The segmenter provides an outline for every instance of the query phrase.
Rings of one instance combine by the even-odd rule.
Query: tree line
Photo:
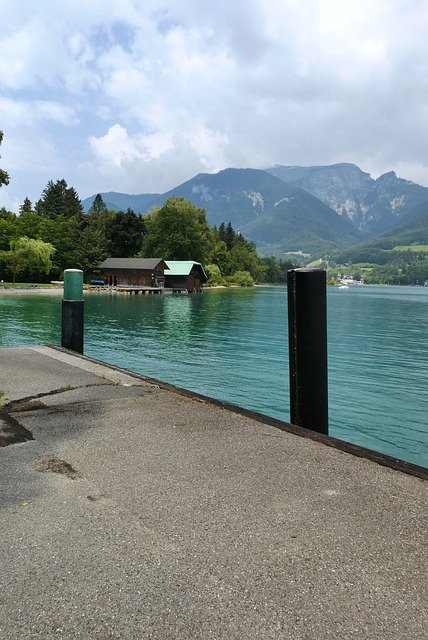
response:
[[[343,271],[357,280],[363,279],[366,284],[420,285],[424,285],[428,280],[428,252],[410,248],[402,250],[393,249],[394,242],[389,240],[382,245],[389,248],[381,248],[367,245],[352,248],[331,254],[328,258],[328,271],[330,278],[334,278],[337,273]]]
[[[184,198],[174,196],[167,199],[163,205],[155,207],[142,216],[129,209],[125,211],[109,210],[98,193],[90,209],[86,214],[76,190],[63,179],[48,182],[38,201],[34,204],[26,197],[17,214],[0,208],[0,279],[25,282],[47,282],[60,279],[65,268],[82,268],[86,281],[98,275],[98,266],[105,258],[158,257],[167,260],[193,260],[204,264],[212,284],[232,284],[249,285],[259,282],[284,283],[286,270],[295,266],[292,262],[275,258],[258,256],[255,244],[247,240],[228,223],[223,223],[217,228],[208,225],[205,211]],[[2,180],[9,179],[6,173]]]

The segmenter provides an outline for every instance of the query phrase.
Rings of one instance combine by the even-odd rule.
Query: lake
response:
[[[288,352],[286,291],[285,287],[256,287],[248,289],[213,289],[197,295],[134,296],[92,292],[85,295],[85,354],[95,358],[281,419],[289,420]],[[330,435],[428,467],[427,419],[428,409],[428,287],[361,286],[345,288],[328,287],[329,394]],[[27,294],[11,295],[0,293],[0,345],[6,346],[60,342],[61,296]]]

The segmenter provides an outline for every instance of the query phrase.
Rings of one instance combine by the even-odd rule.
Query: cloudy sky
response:
[[[109,190],[131,193],[163,192],[201,172],[213,172],[229,166],[263,168],[276,164],[305,165],[353,162],[376,177],[389,169],[404,177],[428,186],[428,2],[422,0],[135,0],[0,0],[1,16],[0,45],[0,128],[4,133],[0,164],[11,176],[10,186],[0,188],[0,205],[16,210],[26,195],[37,201],[48,180],[64,178],[82,197]]]

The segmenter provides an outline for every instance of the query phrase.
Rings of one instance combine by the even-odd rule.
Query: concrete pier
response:
[[[305,430],[228,408],[68,352],[48,347],[0,349],[0,531],[0,638],[134,639],[299,640],[340,639],[423,640],[427,630],[427,484],[410,465],[405,473],[368,459],[355,447],[356,455],[338,448],[325,436],[308,434]]]

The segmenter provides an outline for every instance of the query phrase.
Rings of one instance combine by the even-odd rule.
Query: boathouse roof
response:
[[[202,278],[207,280],[207,276],[201,264],[201,263],[193,261],[171,261],[169,260],[164,262],[166,263],[168,270],[168,276],[188,276],[194,266],[197,266],[201,273]]]
[[[154,270],[160,263],[164,263],[164,268],[169,269],[169,268],[163,259],[159,258],[108,258],[99,265],[99,269],[121,269],[144,270]]]

